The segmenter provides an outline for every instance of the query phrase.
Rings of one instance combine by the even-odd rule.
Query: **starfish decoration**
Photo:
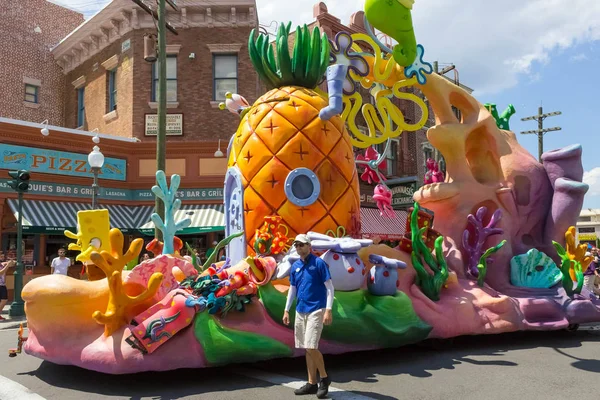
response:
[[[330,54],[331,58],[330,63],[332,64],[347,65],[347,71],[343,87],[344,94],[349,95],[353,94],[357,89],[357,84],[350,77],[349,72],[352,71],[357,75],[363,77],[367,76],[369,69],[368,64],[364,58],[353,51],[352,48],[353,40],[349,33],[345,32],[339,32],[336,36],[334,41],[330,40],[331,50]]]
[[[382,171],[385,171],[387,167],[387,163],[385,159],[378,165],[376,163],[380,155],[373,147],[369,147],[365,152],[364,157],[361,153],[355,158],[359,161],[365,161],[368,163],[360,177],[362,181],[369,183],[368,184],[377,183],[381,182],[380,175],[376,172],[378,168]],[[385,179],[382,173],[381,178]]]
[[[420,43],[417,47],[417,56],[413,64],[405,68],[405,77],[410,78],[416,76],[419,84],[424,85],[427,79],[425,74],[430,74],[433,72],[433,68],[431,64],[426,62],[423,60],[424,52],[424,47]]]

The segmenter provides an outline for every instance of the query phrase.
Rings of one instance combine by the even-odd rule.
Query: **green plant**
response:
[[[412,249],[411,258],[413,267],[416,271],[416,283],[427,297],[435,301],[439,301],[441,288],[445,283],[449,276],[447,265],[443,255],[442,246],[443,236],[438,237],[435,241],[434,247],[436,256],[435,259],[423,240],[423,233],[429,228],[425,227],[419,230],[418,223],[419,204],[415,201],[410,223],[412,239]],[[432,275],[423,267],[423,261],[426,263],[433,273]]]
[[[558,254],[562,261],[559,268],[562,274],[562,284],[568,296],[571,296],[576,293],[577,294],[581,293],[584,282],[583,268],[580,262],[576,260],[572,260],[566,250],[558,242],[552,241],[553,244]],[[573,281],[570,272],[573,271],[578,285],[573,289]]]
[[[244,232],[238,232],[240,233],[233,234],[222,240],[218,243],[210,257],[207,260],[204,264],[202,268],[202,272],[203,271],[217,261],[217,257],[219,252],[222,248],[226,246],[234,239],[243,235],[244,235]]]
[[[185,244],[187,251],[190,256],[192,260],[192,263],[195,269],[199,272],[203,272],[203,267],[199,265],[195,250],[186,242]]]
[[[508,242],[504,240],[495,246],[490,248],[483,253],[479,260],[477,267],[479,271],[478,280],[477,280],[479,287],[483,287],[485,279],[487,272],[487,258],[491,255],[499,250]]]
[[[249,54],[252,62],[261,79],[270,89],[289,85],[305,87],[311,89],[316,87],[323,77],[330,61],[330,46],[326,35],[321,36],[320,31],[316,26],[311,33],[307,26],[297,27],[292,58],[290,55],[288,39],[291,23],[287,24],[280,24],[276,39],[277,54],[275,54],[268,35],[261,34],[255,39],[255,29],[251,33],[249,39]]]

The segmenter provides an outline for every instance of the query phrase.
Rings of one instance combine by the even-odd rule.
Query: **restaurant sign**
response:
[[[0,168],[13,170],[18,169],[25,169],[31,172],[86,177],[93,177],[90,166],[87,159],[87,154],[83,154],[20,146],[4,144],[0,144]],[[106,157],[103,167],[99,174],[99,178],[110,180],[115,180],[126,181],[126,160]]]
[[[183,136],[183,114],[167,114],[166,119],[166,136]],[[156,136],[158,133],[158,118],[157,114],[146,114],[145,119],[145,136]]]
[[[92,187],[79,185],[61,184],[45,182],[30,182],[28,193],[41,195],[67,197],[92,198]],[[112,200],[135,201],[154,201],[154,196],[151,190],[135,190],[116,188],[107,188],[99,187],[99,199]],[[203,188],[201,189],[180,189],[176,196],[183,201],[196,200],[223,200],[223,188]],[[15,192],[8,185],[8,179],[0,179],[0,193],[5,192]]]
[[[414,202],[413,197],[414,192],[417,190],[417,184],[415,180],[411,182],[408,182],[388,185],[392,193],[392,207],[395,209],[405,209],[412,206]],[[372,207],[376,207],[376,203],[373,199],[373,193],[374,187],[362,183],[360,187],[361,191],[360,201],[362,206]]]

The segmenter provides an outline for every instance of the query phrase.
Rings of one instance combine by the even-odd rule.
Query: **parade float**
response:
[[[164,239],[151,245],[156,256],[126,271],[125,266],[137,259],[143,245],[141,239],[133,240],[126,249],[121,231],[109,228],[108,210],[80,211],[77,233],[67,232],[81,251],[81,258],[101,269],[107,278],[87,282],[56,274],[31,280],[23,290],[30,336],[20,341],[27,354],[49,361],[114,374],[203,367],[295,356],[293,328],[282,323],[291,265],[299,258],[291,245],[296,234],[308,232],[314,249],[328,264],[334,285],[333,324],[324,328],[321,343],[322,353],[331,354],[400,346],[429,339],[530,330],[572,329],[581,323],[600,321],[600,302],[583,287],[583,272],[591,260],[575,242],[574,225],[588,187],[582,183],[581,146],[572,146],[544,154],[541,164],[521,147],[508,127],[513,108],[499,115],[494,105],[483,105],[455,84],[433,72],[414,36],[411,17],[412,0],[365,1],[366,34],[340,33],[330,41],[315,28],[298,27],[292,41],[289,24],[281,24],[274,44],[266,35],[251,33],[248,46],[252,62],[268,91],[251,105],[238,94],[229,94],[224,106],[240,118],[239,128],[230,139],[224,190],[226,237],[204,265],[179,253],[184,244],[175,234],[190,222],[173,220],[182,202],[174,197],[180,183],[178,175],[168,178],[159,170],[153,192],[165,202],[165,218],[151,217]],[[400,246],[393,248],[361,238],[359,179],[371,182],[383,218],[395,217],[390,211],[390,191],[379,169],[384,158],[372,146],[421,130],[428,118],[427,98],[437,123],[426,132],[429,140],[445,157],[447,175],[432,167],[426,183],[415,194],[408,232]],[[408,122],[396,104],[398,99],[420,108],[420,120]],[[389,49],[376,38],[373,27],[397,40],[397,45]],[[369,89],[373,101],[364,101],[357,88]],[[228,260],[217,262],[216,253],[225,246]],[[357,126],[359,111],[368,129]]]

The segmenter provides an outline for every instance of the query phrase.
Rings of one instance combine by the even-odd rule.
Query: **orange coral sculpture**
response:
[[[575,226],[571,226],[565,234],[566,248],[566,252],[570,260],[578,262],[581,264],[582,272],[585,272],[592,261],[593,257],[589,256],[585,256],[587,249],[587,245],[584,244],[578,245],[575,244],[575,239],[576,235],[575,230]],[[573,281],[577,281],[572,262],[569,272],[570,276]]]
[[[130,296],[125,293],[123,286],[122,275],[122,271],[126,264],[132,260],[137,258],[143,246],[143,239],[136,239],[131,243],[128,252],[123,254],[124,237],[121,231],[117,229],[111,229],[109,233],[111,252],[103,251],[101,253],[93,252],[90,257],[92,261],[97,266],[105,273],[108,279],[109,291],[109,301],[105,312],[95,311],[92,316],[97,323],[105,326],[104,335],[108,337],[120,328],[128,323],[128,311],[133,307],[147,300],[155,295],[158,290],[163,279],[163,274],[159,273],[154,273],[150,278],[147,290],[136,296]]]

